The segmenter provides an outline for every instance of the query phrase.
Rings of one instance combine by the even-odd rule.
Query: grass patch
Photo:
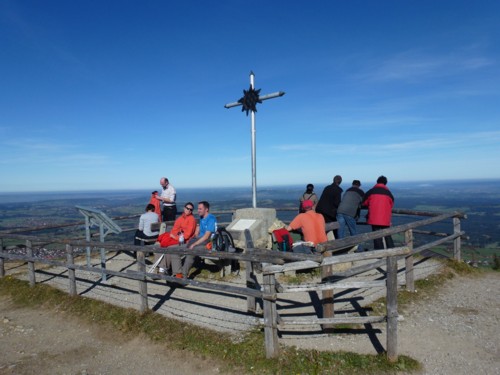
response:
[[[418,362],[406,356],[401,355],[396,363],[389,363],[384,355],[364,355],[346,352],[324,352],[313,350],[302,350],[292,347],[282,347],[279,358],[273,359],[266,359],[263,333],[259,330],[250,333],[238,341],[234,337],[174,320],[152,312],[142,314],[132,309],[127,309],[84,297],[71,297],[59,290],[47,285],[38,284],[31,288],[27,282],[19,280],[11,276],[0,279],[0,294],[7,295],[18,305],[33,308],[42,308],[65,312],[91,323],[97,323],[104,328],[116,329],[123,333],[132,335],[143,334],[158,343],[164,343],[166,347],[176,350],[186,350],[200,356],[220,361],[223,371],[237,371],[242,373],[269,374],[364,374],[396,373],[402,371],[413,371],[421,369]]]
[[[315,278],[319,277],[321,273],[320,268],[314,268],[316,269],[300,271],[296,271],[295,274],[291,274],[287,275],[288,274],[279,275],[278,280],[280,282],[288,284],[298,285],[309,282],[313,282]]]

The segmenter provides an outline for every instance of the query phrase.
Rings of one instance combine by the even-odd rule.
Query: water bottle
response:
[[[179,235],[179,244],[182,244],[180,245],[184,244],[184,234],[181,232]]]

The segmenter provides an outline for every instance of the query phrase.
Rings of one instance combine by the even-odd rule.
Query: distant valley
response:
[[[396,183],[388,185],[395,197],[395,208],[438,212],[461,211],[467,215],[467,219],[463,221],[462,227],[470,238],[464,245],[489,257],[494,253],[500,255],[500,180],[484,181],[419,182],[415,183]],[[111,217],[117,217],[141,214],[149,200],[152,191],[125,191],[65,192],[31,194],[0,193],[0,230],[6,230],[58,225],[83,221],[83,216],[75,209],[75,205],[92,207],[101,210]],[[212,205],[212,212],[232,210],[251,206],[252,197],[250,188],[238,188],[182,189],[178,188],[178,204],[190,201],[208,200]],[[270,207],[289,211],[278,211],[279,218],[285,221],[291,220],[295,215],[299,197],[304,191],[305,186],[263,187],[258,189],[257,197],[258,207]],[[82,233],[82,228],[70,228],[57,230],[58,234],[68,233],[72,236]],[[133,228],[136,224],[137,218],[119,222],[125,228]],[[410,221],[407,217],[395,216],[393,226]],[[437,231],[450,232],[451,226],[442,224],[442,228],[432,229]],[[230,221],[230,214],[219,216],[220,221]],[[324,186],[318,185],[315,190],[319,197]],[[120,235],[124,241],[128,241],[131,233]],[[365,191],[372,186],[365,183],[362,187]],[[370,230],[365,226],[360,226],[362,231]],[[349,184],[343,184],[344,191],[348,188]]]

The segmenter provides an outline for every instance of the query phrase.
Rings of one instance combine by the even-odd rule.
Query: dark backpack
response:
[[[222,228],[218,228],[212,240],[213,245],[212,248],[213,250],[223,252],[235,252],[234,241],[232,235],[226,229],[221,227]]]

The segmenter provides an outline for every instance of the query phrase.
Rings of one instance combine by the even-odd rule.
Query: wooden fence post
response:
[[[246,287],[254,289],[258,289],[258,283],[256,275],[255,275],[253,262],[247,261],[245,263]],[[251,253],[254,246],[250,231],[246,228],[244,232],[245,238],[245,244],[246,248],[245,252],[249,254]],[[256,314],[257,310],[256,300],[255,297],[247,296],[247,312],[252,314]]]
[[[141,301],[140,306],[140,312],[143,313],[147,311],[148,309],[147,283],[145,275],[143,278],[139,280],[139,293]],[[146,273],[145,254],[143,251],[137,251],[137,264],[138,272],[145,274]]]
[[[322,290],[322,298],[323,318],[333,318],[335,313],[334,312],[334,292],[332,288],[328,290]],[[323,283],[326,279],[332,275],[332,265],[321,266],[321,277]],[[334,327],[332,324],[322,324],[322,329],[327,330],[325,329],[330,329]],[[332,251],[325,251],[323,254],[323,258],[332,256]]]
[[[454,239],[454,259],[457,261],[461,261],[461,237],[459,236]],[[454,216],[453,220],[454,234],[459,233],[460,233],[461,229],[460,222],[460,218]]]
[[[387,311],[387,358],[389,362],[396,362],[398,358],[397,347],[397,322],[398,318],[397,303],[397,258],[393,256],[387,258],[387,277],[386,281],[387,287],[386,301]]]
[[[68,268],[69,293],[70,296],[75,296],[78,294],[77,293],[75,271],[75,269],[73,268]],[[73,248],[70,244],[66,244],[66,248],[67,260],[68,265],[72,266],[74,265],[74,261]]]
[[[28,274],[29,284],[31,287],[35,286],[36,282],[35,273],[35,264],[32,260],[28,261]],[[33,252],[32,243],[30,240],[26,240],[26,242],[27,256],[31,258],[33,257]]]
[[[405,240],[406,246],[410,249],[411,253],[405,257],[405,269],[406,287],[407,291],[413,292],[415,291],[414,278],[414,266],[413,245],[413,231],[414,230],[410,229],[405,232]]]
[[[3,251],[4,251],[3,240],[4,239],[0,238],[0,278],[3,278],[5,275],[5,270],[4,259],[2,255]]]
[[[263,274],[263,280],[265,296],[263,297],[265,333],[265,340],[266,358],[276,358],[279,354],[279,348],[277,328],[276,291],[275,274]]]

